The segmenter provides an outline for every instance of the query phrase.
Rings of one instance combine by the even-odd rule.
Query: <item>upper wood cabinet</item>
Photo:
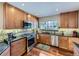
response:
[[[60,27],[63,28],[67,28],[68,26],[68,13],[66,13],[62,14],[64,13],[60,14]]]
[[[23,28],[23,22],[24,20],[28,21],[27,18],[27,14],[23,12],[19,11],[21,10],[15,9],[16,19],[14,20],[15,22],[15,28],[19,28],[19,29]]]
[[[38,20],[36,19],[39,19],[31,15],[28,16],[28,21],[32,23],[32,29],[37,29],[38,27]]]
[[[28,15],[29,14],[25,12],[7,3],[4,3],[4,29],[22,29],[23,27],[23,21],[31,21],[34,25],[35,27],[37,24],[37,17],[36,17],[32,15],[31,14],[29,18]]]
[[[13,20],[15,20],[15,16],[14,11],[15,11],[13,7],[12,9],[12,6],[8,6],[6,3],[4,6],[4,13],[5,17],[4,21],[5,21],[4,27],[8,29],[11,28],[13,29],[15,25],[15,21]]]
[[[4,28],[7,29],[22,29],[23,27],[23,21],[28,21],[28,17],[27,16],[28,14],[21,10],[17,8],[6,3],[4,3]]]
[[[76,11],[72,12],[69,12],[60,14],[60,27],[63,28],[77,28],[78,26],[78,12]]]
[[[76,11],[74,12],[70,12],[68,16],[69,20],[68,21],[68,27],[71,28],[77,28],[78,26],[78,12]]]

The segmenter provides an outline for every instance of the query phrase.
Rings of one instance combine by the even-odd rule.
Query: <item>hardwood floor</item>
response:
[[[53,47],[50,46],[50,49],[47,51],[45,51],[36,47],[33,48],[29,53],[25,53],[24,56],[73,56],[73,53],[69,51],[64,50],[64,49]]]

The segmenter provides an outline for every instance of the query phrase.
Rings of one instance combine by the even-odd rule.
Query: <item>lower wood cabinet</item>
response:
[[[46,44],[51,45],[51,36],[47,34],[39,34],[39,37],[38,42]]]
[[[3,56],[10,56],[10,47],[9,47],[0,55]]]
[[[22,38],[24,39],[21,39],[12,43],[11,44],[11,56],[20,56],[24,53],[26,52],[26,38]]]
[[[68,37],[59,37],[59,48],[67,49],[68,50],[73,51],[73,45],[72,38]]]
[[[68,49],[69,41],[68,43],[68,38],[66,37],[59,37],[59,47],[64,49]]]
[[[74,50],[74,44],[72,39],[75,39],[71,37],[69,39],[69,50],[72,51]]]

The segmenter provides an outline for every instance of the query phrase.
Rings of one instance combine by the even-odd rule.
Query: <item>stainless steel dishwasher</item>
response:
[[[58,47],[58,36],[54,35],[51,35],[51,40],[52,46],[54,46]]]

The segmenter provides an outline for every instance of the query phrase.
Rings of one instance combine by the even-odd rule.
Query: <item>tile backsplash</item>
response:
[[[7,30],[3,29],[0,29],[0,42],[3,42],[4,40],[4,39],[8,38],[7,32],[8,33],[13,32],[11,33],[16,33],[24,31],[24,29],[12,29],[8,30],[7,28]]]
[[[66,31],[70,32],[75,31],[79,32],[79,29],[76,29],[72,28],[74,29],[70,28],[60,28],[59,31],[64,31],[64,32]]]
[[[59,32],[63,32],[65,36],[66,35],[70,35],[69,36],[73,34],[73,31],[75,31],[79,33],[79,29],[75,29],[65,28],[61,28],[60,27]]]

